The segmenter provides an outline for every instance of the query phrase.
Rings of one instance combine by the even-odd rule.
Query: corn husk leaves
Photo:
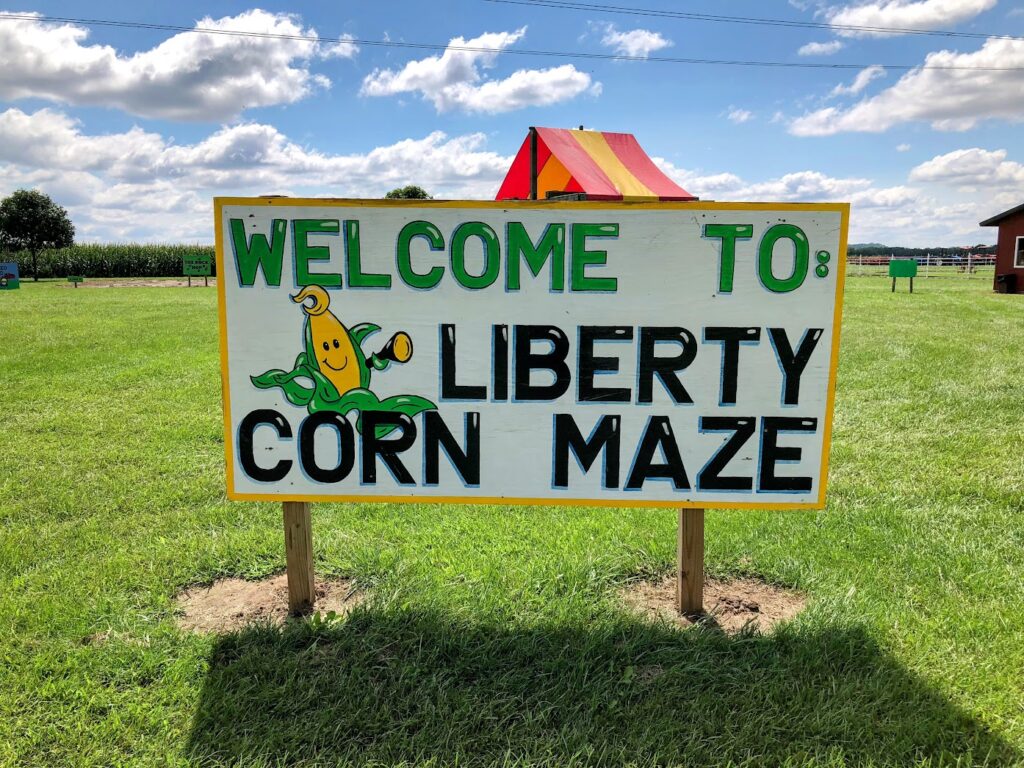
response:
[[[369,389],[355,388],[340,395],[334,386],[320,371],[317,365],[310,365],[304,352],[299,354],[291,371],[272,369],[258,376],[250,377],[253,384],[260,389],[280,388],[289,402],[295,406],[306,407],[310,413],[327,410],[334,411],[344,416],[353,410],[361,414],[368,411],[391,412],[401,413],[411,417],[428,410],[436,410],[436,405],[431,401],[418,395],[399,395],[381,399]],[[382,425],[377,428],[377,437],[384,437],[397,427],[391,425]],[[356,426],[361,432],[361,417]]]

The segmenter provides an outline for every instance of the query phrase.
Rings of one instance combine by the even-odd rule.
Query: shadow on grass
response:
[[[438,764],[606,764],[801,764],[815,759],[834,764],[933,762],[1011,763],[1020,755],[902,667],[860,629],[802,631],[784,628],[773,636],[726,636],[703,628],[679,632],[625,617],[613,623],[574,627],[507,628],[457,623],[445,615],[411,611],[382,613],[358,609],[345,623],[318,629],[302,623],[281,632],[257,627],[219,639],[189,738],[189,755],[204,764],[395,763],[434,760]]]

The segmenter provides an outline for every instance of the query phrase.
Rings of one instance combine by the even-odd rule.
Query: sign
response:
[[[916,260],[912,259],[894,259],[889,261],[889,276],[895,278],[912,278],[917,276],[917,271],[918,265]]]
[[[820,508],[824,505],[844,278],[848,206],[844,204],[373,201],[219,198],[215,210],[228,496],[240,500],[375,500],[695,507]]]
[[[73,284],[73,287],[76,288],[78,284],[84,282],[84,276],[68,276],[67,281]]]
[[[202,276],[207,277],[212,274],[211,267],[212,266],[210,257],[206,255],[191,255],[182,257],[182,263],[183,275],[188,277],[197,276]]]
[[[20,288],[20,283],[19,272],[17,263],[11,262],[0,262],[0,290],[14,290]]]

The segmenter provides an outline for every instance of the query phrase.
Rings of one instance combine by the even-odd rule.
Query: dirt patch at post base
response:
[[[223,633],[240,629],[251,623],[283,624],[288,617],[286,574],[282,574],[258,581],[249,581],[236,578],[222,579],[209,586],[198,586],[187,589],[178,595],[179,626],[189,631]],[[317,581],[314,611],[325,615],[332,611],[339,615],[345,614],[362,601],[363,597],[356,589],[352,581],[345,580]]]
[[[704,591],[704,617],[691,618],[679,614],[676,607],[676,577],[671,575],[658,582],[641,581],[628,585],[622,592],[622,598],[629,607],[651,618],[661,618],[681,626],[688,626],[701,621],[717,626],[727,633],[736,633],[748,627],[765,633],[781,622],[793,618],[806,607],[806,598],[797,592],[752,579],[738,579],[726,581],[707,580]]]

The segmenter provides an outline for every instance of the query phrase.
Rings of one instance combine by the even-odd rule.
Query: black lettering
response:
[[[692,399],[675,374],[692,364],[697,354],[697,343],[693,335],[687,329],[678,327],[641,327],[638,381],[638,403],[651,403],[653,399],[653,380],[656,375],[677,404],[693,404]],[[669,357],[655,357],[658,342],[671,342],[681,345],[679,354]]]
[[[582,326],[579,331],[578,384],[578,399],[582,402],[630,402],[631,393],[629,388],[610,387],[600,388],[594,386],[595,375],[599,372],[615,373],[619,371],[619,359],[615,357],[594,357],[594,341],[631,341],[633,337],[633,329],[629,327],[603,326]]]
[[[724,327],[709,327],[704,329],[704,341],[722,343],[722,373],[719,405],[735,405],[737,394],[738,366],[740,345],[744,343],[757,343],[760,339],[760,328]]]
[[[311,479],[323,483],[336,483],[345,479],[353,469],[355,458],[355,440],[354,431],[350,422],[337,412],[331,411],[318,411],[303,421],[299,431],[300,459],[302,468]],[[338,433],[339,461],[336,467],[329,469],[322,468],[316,463],[315,450],[315,434],[318,428],[327,425],[333,427]]]
[[[240,423],[238,437],[239,458],[242,468],[249,477],[260,482],[274,482],[282,480],[292,468],[292,461],[283,459],[271,468],[260,467],[256,462],[254,454],[254,432],[260,425],[269,425],[277,431],[279,438],[292,439],[292,430],[286,419],[279,412],[269,409],[258,409],[247,414]]]
[[[382,459],[400,485],[414,485],[415,481],[397,454],[406,451],[414,444],[416,437],[416,425],[409,416],[398,412],[364,411],[361,416],[362,450],[362,483],[367,484],[377,483],[377,456]],[[401,429],[401,435],[396,438],[389,438],[384,435],[396,428]],[[378,427],[383,427],[383,434],[378,436]]]
[[[757,420],[751,417],[701,417],[699,422],[700,431],[713,432],[731,431],[733,433],[698,474],[697,483],[698,489],[704,491],[748,491],[753,489],[753,477],[722,476],[721,473],[754,433]]]
[[[812,479],[806,476],[780,477],[775,474],[776,464],[781,461],[799,462],[802,456],[802,449],[796,446],[778,446],[778,434],[785,432],[817,432],[817,418],[765,417],[762,421],[760,465],[758,491],[779,492],[810,492],[812,485]]]
[[[494,325],[492,329],[493,359],[493,401],[506,401],[508,397],[509,353],[508,325]]]
[[[690,486],[670,422],[664,415],[650,418],[640,443],[625,488],[627,490],[640,490],[647,479],[670,479],[676,490],[689,490]],[[652,463],[659,446],[666,463],[658,464]]]
[[[795,354],[794,353],[785,330],[781,328],[768,328],[772,342],[777,354],[778,362],[784,375],[784,385],[783,404],[788,405],[797,405],[799,398],[800,379],[809,359],[823,333],[823,329],[815,328],[807,329]]]
[[[588,440],[583,436],[571,415],[567,414],[556,414],[554,421],[554,488],[568,488],[568,461],[570,449],[576,457],[584,473],[588,472],[599,455],[604,452],[604,465],[603,488],[618,488],[619,480],[620,426],[621,418],[617,415],[603,415]]]
[[[441,415],[435,411],[427,411],[424,415],[424,436],[425,484],[430,485],[439,485],[439,453],[442,448],[465,484],[471,486],[478,486],[480,482],[480,412],[470,412],[465,414],[464,434],[465,451],[448,428]]]
[[[456,383],[456,337],[454,324],[441,324],[441,347],[440,351],[441,365],[441,398],[451,400],[485,400],[487,396],[487,389],[485,385],[461,385]]]
[[[555,400],[566,392],[570,384],[570,371],[565,361],[569,351],[569,342],[564,332],[557,327],[541,325],[516,325],[515,329],[514,348],[514,356],[515,400],[532,401]],[[554,375],[554,379],[550,384],[534,385],[530,383],[531,372],[538,369],[551,371]],[[535,341],[545,341],[550,343],[551,349],[545,352],[534,352],[531,345]]]

